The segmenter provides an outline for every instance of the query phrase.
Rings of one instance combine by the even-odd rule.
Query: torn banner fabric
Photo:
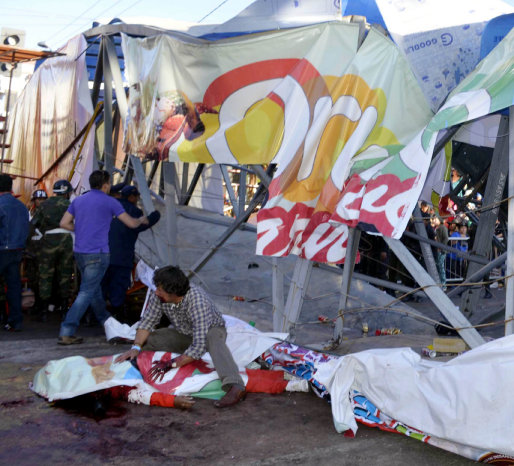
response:
[[[162,159],[207,163],[258,164],[277,163],[277,169],[270,187],[268,202],[259,214],[257,253],[278,256],[292,253],[321,262],[343,262],[348,226],[365,225],[368,229],[392,236],[401,236],[415,202],[429,162],[424,152],[399,153],[430,120],[432,113],[404,57],[391,40],[372,29],[359,47],[359,26],[335,22],[306,27],[245,36],[209,43],[192,40],[186,42],[167,36],[139,39],[123,38],[126,73],[130,85],[129,112],[125,127],[125,151]]]
[[[85,51],[88,47],[86,40],[81,34],[72,39],[59,51],[61,55],[46,59],[36,70],[17,100],[9,116],[8,142],[10,146],[7,157],[14,160],[9,169],[10,173],[17,176],[15,190],[27,203],[35,188],[34,181],[42,176],[56,161],[63,154],[67,154],[56,167],[48,175],[39,186],[50,193],[54,182],[60,179],[69,179],[78,195],[89,189],[88,177],[93,169],[95,146],[94,136],[95,128],[94,123],[81,141],[70,147],[79,132],[87,126],[94,112],[89,91]]]
[[[514,93],[514,29],[503,40],[451,94],[442,108],[407,144],[402,143],[401,133],[385,119],[369,133],[359,131],[370,127],[370,108],[374,107],[379,115],[380,105],[359,109],[355,131],[342,148],[341,154],[331,169],[330,178],[323,178],[320,172],[305,170],[305,159],[284,167],[280,165],[270,187],[270,199],[258,215],[258,234],[257,253],[280,256],[294,253],[311,260],[322,262],[340,262],[344,259],[348,226],[381,233],[394,238],[401,236],[423,188],[439,131],[484,116],[512,105]],[[404,107],[398,108],[393,92],[385,92],[388,113],[396,116],[395,123],[401,125],[411,118],[409,103],[403,102]],[[384,144],[381,139],[368,144],[375,133],[385,136],[386,128],[399,139],[397,143]],[[355,57],[356,63],[373,39],[373,34],[369,34]],[[387,66],[376,57],[377,68],[387,75]],[[374,43],[368,54],[383,53]],[[328,151],[315,161],[326,164]],[[372,88],[384,86],[366,79]],[[403,75],[392,77],[398,83]],[[340,165],[346,153],[348,162]],[[314,182],[307,185],[309,178]],[[306,166],[315,168],[316,164]]]
[[[514,104],[514,28],[477,66],[475,70],[449,95],[445,104],[432,119],[423,134],[423,149],[430,146],[435,138],[445,129],[462,123],[471,122],[463,125],[455,137],[456,140],[477,146],[494,147],[498,138],[503,137],[498,132],[500,121],[500,114],[493,114]],[[438,155],[432,163],[421,198],[430,202],[438,208],[439,199],[449,193],[450,187],[449,177],[451,160],[451,151],[446,150]]]
[[[115,355],[89,359],[79,356],[54,361],[50,361],[35,374],[32,388],[37,393],[50,400],[65,399],[116,386],[129,386],[150,389],[150,394],[156,390],[150,386],[144,376],[149,371],[142,370],[143,375],[128,362],[114,363]],[[238,367],[244,376],[248,378],[246,370],[247,365],[269,348],[288,335],[281,333],[263,333],[246,323],[233,317],[226,318],[227,326],[227,344]],[[153,384],[158,391],[162,391],[163,384],[167,384],[171,379],[173,388],[166,391],[167,394],[182,395],[199,392],[209,383],[218,379],[208,352],[201,360],[197,361],[196,365],[188,365],[183,368],[171,370],[158,385]],[[152,360],[158,360],[166,354],[169,358],[171,353],[153,352],[143,352],[138,361],[142,368],[150,369]],[[200,377],[190,377],[194,374]],[[181,384],[176,383],[181,378]]]

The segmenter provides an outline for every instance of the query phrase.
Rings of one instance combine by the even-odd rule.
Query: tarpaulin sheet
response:
[[[509,106],[514,102],[514,30],[507,36],[450,95],[446,103],[424,128],[404,147],[398,147],[399,152],[384,156],[380,159],[372,159],[380,148],[374,146],[353,157],[351,162],[353,166],[339,191],[327,181],[319,194],[313,189],[304,192],[298,191],[288,199],[291,186],[299,185],[297,175],[295,180],[293,175],[302,171],[286,170],[287,177],[277,193],[272,189],[284,174],[275,175],[270,191],[270,199],[258,215],[258,237],[257,252],[267,255],[285,255],[292,252],[308,259],[323,262],[339,262],[344,258],[347,232],[345,226],[358,226],[365,230],[378,231],[384,235],[399,238],[419,197],[429,166],[434,146],[440,130],[478,118]],[[342,172],[338,160],[332,169],[331,177]],[[397,113],[399,123],[405,121],[405,114]]]
[[[340,356],[321,353],[287,342],[277,343],[261,356],[268,364],[307,379],[318,396],[331,401],[334,423],[337,430],[353,437],[357,430],[357,422],[386,431],[404,435],[480,462],[499,464],[514,464],[510,439],[513,431],[509,421],[514,413],[508,395],[512,378],[512,352],[514,341],[514,337],[481,346],[480,351],[474,350],[447,363],[423,359],[409,348],[372,350]]]
[[[361,393],[354,391],[351,395],[354,414],[357,421],[370,427],[374,427],[384,431],[401,434],[423,442],[449,451],[482,463],[505,465],[505,466],[514,464],[514,457],[497,453],[467,445],[460,444],[430,435],[425,432],[415,429],[387,415],[377,407]]]
[[[327,387],[331,396],[331,404],[335,427],[340,433],[349,429],[355,432],[357,427],[351,395],[355,390],[364,395],[375,407],[388,416],[427,435],[482,451],[514,456],[514,425],[512,421],[514,409],[510,399],[514,380],[514,335],[489,342],[444,363],[423,359],[409,348],[387,349],[375,349],[347,355],[336,360],[330,360],[319,366],[315,376],[318,381]]]
[[[224,163],[277,163],[278,167],[269,189],[269,198],[258,214],[257,254],[277,256],[295,254],[314,261],[340,263],[344,261],[349,226],[397,238],[401,236],[421,192],[439,131],[451,126],[478,118],[510,105],[513,93],[512,64],[513,56],[512,33],[458,86],[438,113],[432,118],[408,65],[396,46],[378,32],[371,30],[361,46],[357,47],[358,29],[353,25],[327,23],[305,28],[256,35],[208,44],[193,41],[188,43],[164,36],[142,40],[124,38],[124,51],[131,90],[125,142],[129,151],[190,161]]]
[[[5,157],[13,159],[13,163],[5,170],[14,175],[22,175],[15,181],[14,192],[21,194],[24,201],[28,201],[35,188],[34,181],[47,171],[89,121],[93,114],[85,60],[87,44],[82,35],[72,38],[60,51],[64,55],[46,59],[36,70],[27,84],[9,115],[9,126],[7,142],[12,145]],[[85,189],[89,189],[88,178],[93,166],[94,144],[94,124],[85,142],[71,182],[78,195]],[[78,143],[44,181],[43,185],[49,194],[56,179],[68,179],[77,155],[80,144]]]

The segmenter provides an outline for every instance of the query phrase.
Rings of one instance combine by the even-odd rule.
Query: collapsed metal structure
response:
[[[473,249],[467,253],[429,240],[419,213],[414,211],[416,233],[404,233],[420,243],[426,270],[399,239],[384,238],[389,248],[399,259],[423,291],[471,348],[485,342],[463,313],[471,315],[477,307],[481,286],[475,286],[495,268],[507,262],[506,277],[505,334],[512,334],[514,326],[513,242],[506,239],[514,237],[514,170],[509,170],[514,164],[514,119],[502,115],[491,162],[474,185],[473,193],[484,187],[483,205],[493,207],[482,212],[479,219],[475,214],[470,216],[477,228]],[[116,167],[116,153],[122,123],[127,115],[127,91],[123,86],[122,74],[124,67],[123,55],[121,51],[121,33],[136,37],[143,37],[159,34],[171,34],[187,41],[187,35],[144,25],[111,24],[92,28],[84,33],[89,45],[86,57],[92,88],[92,101],[97,110],[93,118],[103,124],[103,147],[97,151],[97,161],[103,168],[129,182],[133,178],[138,184],[144,209],[148,213],[154,210],[152,195],[165,204],[169,245],[154,243],[162,263],[149,265],[177,264],[177,254],[173,247],[177,236],[176,218],[183,206],[187,206],[196,188],[205,164],[197,164],[192,179],[188,182],[190,165],[184,164],[180,179],[174,162],[142,161],[137,157],[127,154],[121,167]],[[240,187],[237,194],[232,190],[228,165],[219,165],[235,215],[226,230],[189,270],[190,275],[199,271],[236,230],[245,226],[250,215],[263,203],[275,166],[245,165],[232,166],[246,175],[240,177]],[[314,262],[298,257],[287,297],[283,294],[284,278],[277,265],[280,258],[273,258],[273,330],[291,332],[292,339],[299,318]],[[342,269],[326,265],[319,265],[326,269],[342,275],[339,309],[334,317],[336,322],[332,339],[322,345],[326,349],[337,347],[342,341],[344,312],[348,304],[348,297],[352,278],[359,278],[372,284],[409,294],[420,290],[353,271],[362,231],[351,228],[349,235],[346,262]],[[433,246],[444,249],[468,260],[469,265],[464,285],[445,294],[439,283],[432,250]],[[491,262],[490,255],[495,226],[498,219],[505,233],[502,241],[494,239],[501,255]],[[246,176],[249,172],[260,180],[251,200],[246,198]],[[457,131],[458,127],[449,128],[444,140],[440,140],[433,154],[438,153]],[[465,206],[469,200],[457,196],[460,185],[452,191],[452,198],[457,205]],[[499,210],[506,185],[508,188],[508,206]],[[457,293],[462,294],[459,309],[451,300]],[[361,36],[365,34],[366,24],[360,18]],[[72,144],[77,144],[84,132],[84,128]]]

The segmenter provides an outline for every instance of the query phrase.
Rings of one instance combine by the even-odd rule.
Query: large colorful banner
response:
[[[257,253],[274,256],[294,255],[320,262],[344,263],[349,226],[397,238],[401,236],[423,187],[438,133],[445,128],[481,117],[512,104],[513,33],[506,37],[455,90],[438,113],[433,117],[403,56],[391,41],[372,29],[358,48],[358,28],[353,24],[326,23],[316,26],[256,35],[212,43],[197,41],[183,42],[166,35],[142,40],[123,37],[127,74],[131,86],[129,115],[126,124],[125,145],[127,151],[163,159],[210,163],[277,164],[266,205],[259,211]]]
[[[378,145],[367,147],[365,142],[344,165],[338,163],[345,158],[340,156],[332,168],[330,176],[319,192],[313,189],[300,191],[301,182],[294,175],[302,172],[291,164],[283,171],[279,170],[270,189],[270,200],[259,214],[257,251],[263,254],[282,256],[292,252],[308,259],[324,262],[341,262],[344,257],[348,226],[381,233],[396,238],[401,236],[424,185],[436,140],[441,130],[476,119],[513,105],[514,101],[514,29],[503,40],[449,96],[445,104],[421,131],[405,146]],[[407,123],[406,113],[396,112],[397,122]],[[389,91],[388,112],[394,108],[394,94]],[[342,149],[341,154],[352,148],[351,137]],[[367,41],[374,37],[370,34],[356,56],[356,62]],[[387,73],[387,65],[377,62],[380,69]],[[365,119],[361,118],[359,125],[365,128]],[[320,178],[312,176],[311,180],[316,183]],[[320,160],[327,161],[324,152]],[[401,76],[395,76],[395,81],[401,80]],[[372,52],[380,50],[374,45]],[[382,158],[377,157],[382,150]]]
[[[409,67],[396,46],[382,34],[371,30],[359,48],[359,28],[355,24],[326,23],[318,25],[209,43],[199,41],[183,42],[168,36],[139,39],[123,38],[127,78],[130,84],[129,111],[125,129],[125,151],[163,159],[215,163],[254,164],[277,163],[278,168],[271,185],[268,203],[259,215],[257,252],[266,255],[285,255],[292,253],[321,262],[343,262],[348,226],[364,225],[369,229],[393,236],[400,236],[412,209],[413,197],[424,174],[425,162],[417,159],[417,153],[399,154],[400,150],[426,125],[432,115]]]

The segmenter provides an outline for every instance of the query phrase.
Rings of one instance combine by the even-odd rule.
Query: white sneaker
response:
[[[286,391],[293,392],[309,392],[310,387],[309,386],[308,380],[301,378],[296,378],[294,379],[289,381],[285,389]]]

